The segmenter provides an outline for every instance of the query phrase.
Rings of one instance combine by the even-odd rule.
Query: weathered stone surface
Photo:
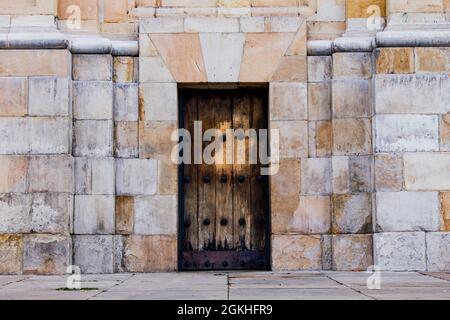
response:
[[[175,80],[161,57],[139,57],[139,82],[144,83],[171,83],[175,82]],[[153,72],[148,72],[150,70]]]
[[[301,185],[300,181],[301,179],[301,163],[300,159],[282,159],[279,164],[279,169],[277,173],[270,178],[272,178],[271,185],[271,207],[273,216],[288,217],[294,213],[299,206],[299,197]],[[276,225],[274,222],[274,227],[276,230]],[[284,223],[282,227],[287,226]]]
[[[86,236],[73,236],[73,250],[74,264],[80,267],[82,273],[92,274],[99,273],[114,273],[114,245],[113,236],[91,235]]]
[[[441,151],[450,151],[450,111],[448,114],[442,115],[440,123],[440,143]]]
[[[344,81],[334,81],[332,85],[332,97],[333,117],[338,119],[341,118],[351,118],[368,117],[372,115],[372,102],[370,88],[371,85],[369,80],[359,80],[361,79],[351,80],[348,79]]]
[[[450,153],[411,153],[409,154],[405,154],[404,159],[404,166],[405,186],[406,190],[450,190]]]
[[[74,227],[75,234],[114,234],[114,229],[115,200],[114,196],[84,195],[77,195],[75,198]]]
[[[0,156],[0,193],[25,193],[27,188],[27,175],[29,162],[27,157],[21,156]]]
[[[153,56],[160,54],[174,78],[178,82],[208,82],[205,65],[199,34],[194,34],[184,33],[182,34],[151,34],[148,39],[141,35],[141,41],[144,45],[144,55]]]
[[[337,195],[333,196],[333,219],[332,229],[333,233],[346,234],[346,233],[357,234],[363,234],[372,232],[372,195],[369,193],[358,193],[360,194],[344,195]]]
[[[0,196],[0,233],[8,234],[21,233],[27,233],[31,231],[30,227],[31,219],[31,215],[30,213],[32,200],[32,196],[28,194],[7,194]]]
[[[22,266],[23,246],[22,235],[0,235],[0,274],[17,274],[21,272]]]
[[[311,120],[331,120],[331,98],[332,88],[331,83],[327,82],[321,83],[308,83],[308,106],[309,110],[308,119]]]
[[[376,72],[379,74],[403,74],[414,73],[414,48],[382,48],[376,50]]]
[[[171,235],[175,236],[177,232],[177,218],[178,214],[177,207],[177,196],[168,196],[154,195],[156,196],[140,197],[135,197],[134,216],[134,233],[140,235]]]
[[[425,232],[398,232],[394,233],[378,233],[374,234],[374,259],[375,265],[379,266],[382,270],[397,271],[422,271],[426,270],[425,236]]]
[[[443,222],[442,230],[445,231],[450,231],[450,192],[444,192],[440,194],[441,210],[441,214]]]
[[[125,235],[133,233],[134,225],[134,212],[135,204],[134,197],[126,196],[117,196],[115,203],[115,227],[116,233]]]
[[[70,63],[71,55],[68,50],[26,50],[20,49],[16,50],[9,49],[11,50],[0,50],[0,76],[21,76],[25,77],[32,76],[55,76],[66,77],[70,75]]]
[[[223,33],[234,33],[239,32],[239,19],[235,18],[229,18],[221,17],[223,18],[207,17],[194,17],[190,18],[186,18],[184,25],[185,32],[189,32],[200,33],[204,32]]]
[[[73,110],[74,118],[80,120],[109,120],[113,118],[113,86],[112,82],[78,81],[73,82]],[[136,104],[137,106],[137,100],[135,100]]]
[[[444,73],[448,74],[450,71],[450,48],[430,48],[419,47],[415,49],[415,65],[417,73]]]
[[[240,20],[240,31],[242,32],[249,33],[264,32],[265,28],[264,21],[264,17],[241,17]]]
[[[277,68],[279,62],[291,43],[295,35],[294,33],[250,33],[252,34],[247,34],[245,43],[240,75],[239,82],[266,82],[270,81],[271,77]]]
[[[333,270],[340,271],[366,271],[369,266],[373,265],[373,250],[372,235],[335,235],[332,237],[333,257],[332,266],[333,264]]]
[[[123,260],[124,246],[123,248],[124,241],[124,237],[120,235],[116,235],[114,236],[113,237],[113,245],[114,243],[113,254],[114,266],[113,266],[115,274],[116,273],[122,273],[126,272],[126,271],[123,264]]]
[[[238,82],[245,38],[245,33],[233,33],[229,34],[219,33],[200,33],[200,39],[208,82]],[[225,59],[222,57],[228,57]]]
[[[128,83],[124,84],[115,84],[114,89],[114,121],[137,121],[139,112],[139,90],[138,84],[131,84]]]
[[[273,75],[272,76],[271,81],[288,82],[307,82],[307,61],[305,56],[285,56],[281,58],[281,59]]]
[[[371,129],[371,121],[368,119],[337,119],[333,121],[333,155],[340,155],[369,154],[372,148]]]
[[[142,33],[179,33],[184,31],[184,20],[181,18],[159,17],[161,18],[157,18],[141,19],[139,24],[141,34]]]
[[[349,157],[343,156],[332,156],[332,169],[333,177],[332,181],[333,189],[333,193],[338,194],[347,194],[350,190],[350,176]]]
[[[109,120],[79,120],[74,122],[74,155],[78,157],[88,156],[89,157],[108,157],[112,156],[113,142],[113,122]]]
[[[375,79],[375,105],[377,113],[407,113],[428,114],[445,113],[450,112],[450,105],[446,102],[450,100],[450,78],[446,75],[438,75],[418,74],[416,75],[377,75]]]
[[[158,161],[158,194],[165,195],[174,195],[178,194],[178,166],[170,160],[166,159],[167,160],[162,159]]]
[[[351,78],[370,78],[372,74],[372,70],[371,53],[334,53],[333,56],[333,73],[334,79]]]
[[[346,5],[346,12],[347,18],[367,18],[371,16],[368,7],[372,5],[376,5],[380,9],[380,13],[382,17],[386,16],[386,0],[359,0],[357,1],[349,1]]]
[[[0,118],[0,154],[60,154],[69,152],[70,126],[69,118],[55,118],[33,117],[27,118]]]
[[[71,265],[72,257],[72,245],[70,236],[37,234],[33,235],[26,235],[24,238],[23,274],[43,274],[47,275],[54,274],[64,274],[68,266]]]
[[[332,177],[332,167],[330,158],[310,158],[302,160],[301,173],[301,190],[302,194],[319,195],[324,195],[331,194],[332,186],[331,175]]]
[[[402,156],[397,155],[393,154],[379,154],[375,156],[375,167],[374,171],[375,177],[375,189],[378,191],[401,191],[403,186],[403,160]]]
[[[307,107],[308,103],[307,98],[307,88],[306,83],[270,83],[270,120],[306,120],[308,116],[308,112]]]
[[[427,257],[427,270],[433,272],[450,272],[450,233],[448,232],[437,233],[426,233]]]
[[[305,20],[301,17],[288,17],[268,16],[265,20],[265,32],[297,32],[300,27]]]
[[[176,83],[153,83],[149,84],[140,84],[140,98],[141,108],[144,112],[144,116],[140,119],[145,120],[154,120],[158,121],[177,120],[178,103],[177,100],[177,87]]]
[[[332,152],[333,144],[332,121],[317,121],[316,124],[316,157],[326,157],[331,156]]]
[[[280,150],[280,158],[299,158],[308,156],[308,125],[307,121],[271,121],[271,130],[279,130],[280,144],[279,142]]]
[[[115,193],[115,172],[114,159],[110,158],[75,158],[75,190],[76,194],[108,195],[111,195]]]
[[[69,82],[68,78],[37,77],[29,79],[29,115],[34,116],[69,116],[69,112],[70,108],[69,103]]]
[[[321,239],[322,253],[322,270],[332,270],[332,235],[322,235]]]
[[[135,158],[139,157],[139,145],[138,122],[129,122],[124,121],[115,123],[114,146],[114,155],[119,158]]]
[[[125,238],[124,249],[124,268],[129,272],[162,272],[173,271],[176,269],[177,261],[177,244],[176,237],[168,236],[141,236],[133,235]]]
[[[332,76],[332,58],[329,56],[308,56],[308,82],[312,82],[323,81],[331,80]]]
[[[300,196],[298,203],[298,207],[291,211],[282,212],[282,211],[272,213],[272,231],[276,234],[290,233],[313,234],[322,234],[330,232],[331,222],[331,201],[329,196]]]
[[[170,159],[173,148],[177,145],[177,141],[172,141],[171,137],[174,131],[177,130],[177,121],[141,121],[139,124],[139,154],[141,158],[164,159]]]
[[[116,195],[152,195],[156,193],[157,189],[157,160],[135,159],[118,159],[116,162]]]
[[[354,193],[359,192],[373,192],[373,156],[358,156],[356,157],[351,157],[349,162],[350,178],[350,191]]]
[[[0,116],[23,116],[27,114],[27,99],[28,95],[27,90],[27,78],[11,77],[2,77],[0,80],[0,86],[2,89],[0,92]]]
[[[82,0],[58,0],[58,9],[57,14],[60,19],[67,19],[71,17],[72,11],[68,7],[72,5],[76,5],[80,8],[81,20],[96,20],[98,16],[98,8],[97,4],[90,1]]]
[[[434,192],[378,192],[376,199],[376,216],[377,232],[408,231],[439,231],[441,226],[441,219],[439,207],[439,198],[438,193]]]
[[[73,80],[90,81],[111,81],[112,77],[112,56],[108,54],[107,55],[87,54],[74,54],[73,57]]]
[[[322,266],[321,249],[321,236],[285,235],[274,235],[272,238],[272,266],[273,270],[320,270]]]
[[[71,194],[53,193],[45,193],[43,194],[33,194],[32,200],[30,228],[32,233],[62,234],[66,234],[70,232],[70,224],[73,214],[73,198]]]
[[[29,169],[28,173],[29,177],[29,192],[52,192],[73,193],[73,184],[74,179],[73,174],[74,162],[72,156],[31,156],[29,164]]]
[[[375,145],[376,152],[424,151],[439,151],[439,121],[437,116],[413,115],[377,115],[375,119],[376,140]]]
[[[114,57],[113,64],[113,81],[116,83],[129,83],[138,81],[138,58],[134,57],[129,57],[122,56],[118,57]]]

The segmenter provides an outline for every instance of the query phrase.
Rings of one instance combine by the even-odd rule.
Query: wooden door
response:
[[[258,135],[250,134],[253,128],[257,134],[260,129],[267,129],[267,90],[246,90],[188,90],[180,92],[180,127],[188,130],[191,138],[184,148],[190,148],[192,162],[180,165],[180,226],[179,261],[181,270],[205,270],[268,269],[270,264],[269,236],[270,232],[268,188],[268,177],[260,174],[261,164],[258,157],[256,163],[249,158],[253,149],[258,155]],[[205,162],[203,157],[195,159],[195,152],[202,154],[216,140],[223,143],[221,148],[216,147],[215,152],[209,153],[213,155],[214,162]],[[211,141],[201,141],[208,129],[217,129]]]

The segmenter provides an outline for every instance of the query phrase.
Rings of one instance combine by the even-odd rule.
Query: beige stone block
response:
[[[297,0],[251,0],[251,3],[252,7],[275,7],[279,6],[280,7],[293,7],[297,6]]]
[[[382,48],[376,50],[376,72],[379,74],[403,74],[414,73],[414,48]]]
[[[332,97],[333,117],[337,119],[342,118],[351,118],[368,117],[372,115],[372,107],[371,84],[369,80],[350,80],[349,79],[342,81],[333,81],[332,90]]]
[[[337,119],[333,121],[333,155],[369,154],[372,150],[371,127],[371,121],[368,119]]]
[[[157,193],[157,160],[137,159],[116,159],[116,195],[132,196],[137,195],[153,195]]]
[[[332,57],[328,56],[308,56],[307,60],[308,62],[308,82],[326,81],[332,79]]]
[[[28,173],[29,179],[29,192],[50,192],[73,193],[74,189],[74,162],[72,156],[31,156],[29,164],[29,169]]]
[[[401,191],[403,186],[403,160],[402,156],[393,154],[379,154],[375,156],[375,187],[377,191]]]
[[[334,79],[351,78],[370,78],[372,75],[372,59],[370,53],[334,53],[333,56],[333,71]]]
[[[73,263],[80,267],[82,273],[87,274],[109,274],[113,273],[114,263],[114,237],[109,235],[83,235],[81,236],[73,236]]]
[[[67,268],[71,263],[72,259],[71,240],[70,236],[51,235],[39,234],[33,234],[24,236],[23,274],[39,274],[46,275],[65,274]]]
[[[129,83],[138,81],[138,58],[134,57],[126,57],[114,57],[113,64],[113,81],[117,83]]]
[[[370,6],[379,6],[381,16],[384,17],[386,16],[386,0],[351,0],[346,2],[346,14],[347,18],[366,18],[370,17],[370,12],[372,11],[367,12]]]
[[[110,22],[114,23],[128,21],[132,18],[130,14],[132,10],[135,5],[135,1],[123,0],[105,0],[103,5],[104,9],[103,13],[105,22]]]
[[[115,230],[117,234],[128,235],[133,233],[134,225],[134,197],[128,196],[117,196],[115,203]]]
[[[125,238],[124,247],[124,266],[126,271],[131,272],[167,272],[176,270],[177,266],[177,242],[176,237],[170,236],[143,236],[133,235]]]
[[[333,144],[333,138],[332,121],[320,121],[316,123],[316,151],[316,157],[322,157],[331,156],[332,152]]]
[[[345,156],[333,156],[332,160],[333,182],[332,180],[333,188],[333,194],[345,194],[350,192],[350,174],[349,157]]]
[[[31,218],[32,194],[8,194],[0,195],[0,233],[4,234],[8,234],[29,233],[31,230]]]
[[[137,35],[138,31],[138,21],[133,21],[133,22],[111,23],[101,23],[99,27],[101,32],[113,36],[113,34],[120,34],[124,36],[126,36],[126,34],[130,34]]]
[[[174,78],[178,82],[207,82],[206,69],[204,63],[202,49],[199,36],[198,34],[151,34],[149,43],[145,49],[151,56],[154,51],[150,44],[154,44]]]
[[[251,14],[251,8],[249,7],[220,7],[217,9],[217,13],[218,17],[235,17],[237,18],[245,16],[250,16]]]
[[[285,82],[307,82],[307,63],[306,56],[286,56],[282,57],[272,77],[272,81]]]
[[[138,126],[138,122],[127,122],[123,121],[121,122],[116,122],[115,125],[114,148],[114,153],[116,157],[121,158],[135,158],[139,157],[139,141]]]
[[[309,111],[308,116],[308,120],[331,120],[331,95],[332,91],[331,83],[327,82],[321,83],[308,83],[308,105]]]
[[[27,113],[27,109],[28,87],[26,78],[7,77],[3,78],[0,78],[0,116],[25,116]]]
[[[450,151],[450,112],[442,116],[440,122],[440,145],[441,151]]]
[[[272,215],[276,217],[292,216],[299,206],[299,198],[301,187],[301,163],[300,159],[282,159],[279,164],[279,169],[277,173],[271,177],[271,203]],[[274,225],[274,230],[286,228],[286,225],[279,225],[279,227]]]
[[[74,54],[73,57],[73,80],[98,81],[110,81],[112,78],[112,65],[113,59],[111,55],[107,54]]]
[[[191,33],[208,32],[215,32],[228,33],[239,32],[239,18],[211,17],[189,17],[185,19],[184,28],[185,32]]]
[[[115,194],[115,177],[114,158],[75,158],[75,194],[102,195],[111,195]]]
[[[176,17],[159,17],[155,18],[141,19],[140,22],[140,33],[160,33],[158,34],[167,33],[182,33],[184,30],[184,19]]]
[[[415,55],[416,59],[415,61],[416,73],[443,73],[450,74],[450,48],[415,48]]]
[[[152,34],[148,34],[140,33],[139,36],[139,53],[141,57],[158,57],[159,53],[157,49],[153,43],[151,39]]]
[[[279,144],[280,150],[280,158],[302,158],[308,156],[308,121],[271,121],[270,126],[272,130],[279,130],[279,134],[280,140]]]
[[[415,13],[422,13],[443,12],[443,0],[425,0],[427,1],[419,0],[410,0],[408,1],[402,0],[400,1],[389,1],[388,6],[389,11],[391,14],[395,12],[404,13],[404,12]]]
[[[322,266],[321,251],[321,236],[290,235],[274,235],[272,238],[272,266],[273,270],[281,271],[282,270],[320,270]]]
[[[442,192],[444,193],[440,193],[441,212],[442,220],[443,220],[442,227],[442,231],[450,231],[450,192]]]
[[[307,159],[302,159],[301,174],[301,190],[302,194],[315,195],[324,195],[331,194],[332,171],[331,160],[330,158],[309,158]]]
[[[269,82],[272,76],[276,70],[281,59],[292,42],[295,35],[294,33],[252,33],[246,35],[246,41],[244,47],[244,51],[241,68],[239,82]]]
[[[372,195],[369,193],[357,193],[359,194],[345,195],[333,195],[333,215],[332,232],[335,234],[357,234],[372,233]]]
[[[216,0],[199,0],[187,2],[182,0],[161,0],[162,6],[165,7],[215,7],[216,5]]]
[[[307,54],[307,25],[306,21],[304,21],[299,28],[294,39],[293,40],[286,53],[286,55],[291,56],[306,56]]]
[[[332,237],[333,259],[333,270],[340,271],[366,271],[369,267],[373,265],[373,240],[372,235],[336,235]]]
[[[168,159],[171,157],[172,149],[176,146],[176,142],[171,141],[172,133],[177,129],[177,125],[176,121],[141,121],[139,124],[139,153],[141,158],[162,159]]]
[[[74,234],[83,235],[114,234],[115,220],[114,222],[115,206],[115,196],[93,195],[75,195],[74,228]]]
[[[74,156],[101,157],[111,157],[113,152],[113,140],[114,128],[113,121],[109,120],[77,120],[74,124]]]
[[[292,211],[281,211],[273,212],[272,217],[272,232],[275,234],[298,233],[305,234],[318,234],[329,233],[331,226],[331,201],[329,196],[300,196],[296,195],[295,197],[299,198],[297,207]]]
[[[290,32],[297,33],[300,27],[305,21],[303,17],[275,16],[265,17],[265,32]],[[298,9],[297,12],[295,15],[298,15]],[[255,15],[253,10],[252,15]],[[306,39],[306,34],[305,37]]]
[[[158,194],[165,195],[173,195],[178,193],[178,166],[171,162],[171,160],[164,159],[158,161]]]
[[[409,153],[404,155],[404,169],[405,189],[408,190],[418,191],[427,190],[434,190],[439,191],[450,190],[450,153],[439,153]]]
[[[178,215],[177,206],[177,195],[154,195],[152,196],[140,196],[135,198],[134,213],[134,234],[141,235],[167,235],[176,236],[177,232],[177,219]]]
[[[71,84],[68,78],[40,77],[29,78],[29,94],[28,103],[29,115],[34,116],[69,116],[71,108],[70,107],[70,88]]]
[[[270,120],[307,120],[307,106],[308,102],[307,97],[307,87],[305,83],[270,83]]]
[[[73,81],[73,117],[78,120],[112,120],[113,116],[113,105],[114,95],[112,82],[108,81]]]
[[[20,274],[22,267],[23,243],[21,235],[0,235],[0,274]]]
[[[250,7],[251,5],[251,0],[218,0],[217,4],[218,4],[219,7],[238,7],[236,8],[243,7]]]
[[[352,193],[361,192],[373,192],[373,156],[356,156],[350,158],[349,164],[350,176],[350,190]]]
[[[175,82],[175,80],[164,62],[161,57],[139,57],[139,81],[142,83],[165,83],[169,82],[171,83]]]
[[[10,49],[6,50],[0,50],[0,76],[70,76],[70,54],[68,50],[15,50]]]
[[[98,20],[98,6],[96,1],[88,0],[58,0],[58,18],[63,20],[68,19],[72,16],[74,11],[70,6],[78,6],[82,21],[83,20]]]
[[[249,33],[264,32],[265,30],[265,24],[264,17],[241,17],[240,20],[240,31],[242,32]]]
[[[27,178],[28,166],[29,162],[27,157],[21,156],[0,156],[0,194],[7,193],[25,193],[27,190]]]

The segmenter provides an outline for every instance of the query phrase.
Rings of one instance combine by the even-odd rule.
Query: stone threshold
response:
[[[100,35],[79,36],[75,35],[70,35],[58,32],[10,32],[8,33],[0,33],[0,49],[69,49],[72,53],[81,54],[111,54],[114,56],[139,56],[139,44],[137,40],[111,40]],[[432,29],[434,30],[406,30],[384,31],[378,33],[373,37],[341,37],[334,40],[316,40],[308,41],[307,45],[308,55],[313,56],[317,56],[330,55],[336,52],[371,52],[378,47],[450,47],[450,30]]]

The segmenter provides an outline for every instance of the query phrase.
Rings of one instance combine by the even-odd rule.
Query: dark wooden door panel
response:
[[[260,165],[249,163],[252,148],[259,147],[257,135],[249,134],[249,129],[267,129],[267,92],[263,90],[225,90],[219,91],[192,90],[180,92],[181,127],[191,132],[191,155],[194,162],[195,146],[195,136],[194,120],[202,124],[201,135],[209,129],[217,129],[210,141],[203,141],[201,153],[211,144],[218,141],[224,141],[222,149],[216,149],[212,156],[216,160],[214,164],[196,162],[181,165],[180,174],[180,238],[180,269],[187,270],[267,269],[269,265],[269,219],[268,178],[260,176]],[[234,129],[234,135],[227,135],[227,129]]]

